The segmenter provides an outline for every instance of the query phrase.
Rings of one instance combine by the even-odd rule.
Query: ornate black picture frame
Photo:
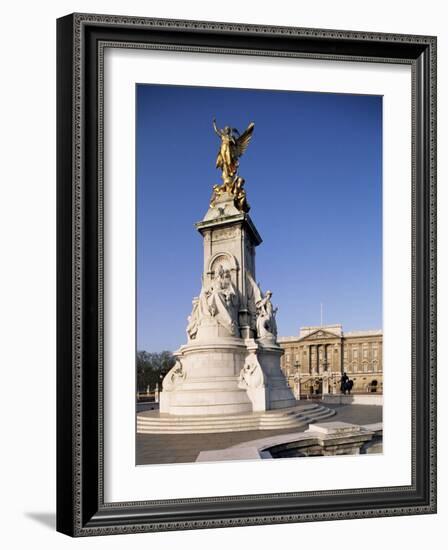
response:
[[[82,536],[294,522],[436,513],[436,37],[189,21],[166,20],[104,15],[72,14],[57,21],[57,155],[58,307],[57,436],[57,530],[72,536]],[[175,51],[206,52],[349,61],[408,64],[412,69],[412,214],[412,483],[408,486],[237,496],[153,501],[149,493],[146,501],[110,503],[104,501],[103,468],[103,184],[102,176],[103,150],[103,57],[105,45],[112,43],[124,48],[150,47]]]

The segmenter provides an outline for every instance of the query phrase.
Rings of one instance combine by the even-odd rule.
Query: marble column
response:
[[[297,376],[296,377],[294,380],[294,394],[296,399],[300,401],[301,385],[300,378],[301,377]]]
[[[308,346],[308,358],[309,374],[312,374],[312,345]]]
[[[335,346],[339,356],[338,361],[338,369],[337,374],[338,372],[339,377],[342,376],[342,373],[344,369],[343,366],[343,354],[344,352],[342,343],[339,343]],[[335,389],[335,393],[340,393],[340,377],[336,382]]]

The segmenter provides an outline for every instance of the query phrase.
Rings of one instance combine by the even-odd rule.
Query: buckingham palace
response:
[[[382,393],[383,387],[382,346],[382,330],[373,330],[344,332],[341,324],[333,325],[302,327],[297,336],[278,337],[278,342],[285,351],[281,361],[281,367],[287,378],[289,384],[297,398],[340,393],[341,377],[344,371],[353,382],[352,393]]]

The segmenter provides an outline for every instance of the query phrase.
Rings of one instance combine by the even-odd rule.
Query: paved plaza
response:
[[[180,463],[195,462],[198,455],[201,451],[222,449],[248,441],[278,435],[304,431],[307,427],[299,428],[277,430],[260,430],[241,432],[186,434],[136,434],[136,465]],[[382,407],[366,405],[331,405],[326,403],[325,406],[335,410],[336,414],[332,419],[342,422],[352,423],[361,425],[382,422]]]

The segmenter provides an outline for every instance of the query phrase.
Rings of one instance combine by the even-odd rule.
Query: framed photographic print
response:
[[[430,513],[436,512],[436,37],[81,14],[58,19],[58,456],[57,529],[71,536],[81,536]]]

